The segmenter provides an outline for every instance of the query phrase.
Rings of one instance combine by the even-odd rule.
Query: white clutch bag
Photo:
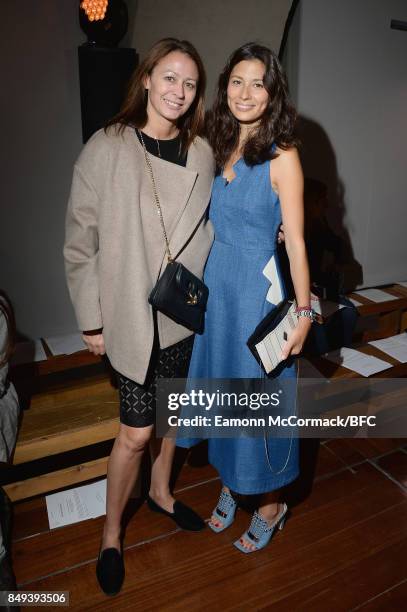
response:
[[[283,361],[281,354],[284,343],[287,339],[289,334],[298,324],[298,317],[295,311],[297,302],[285,300],[274,309],[261,321],[247,341],[247,344],[255,358],[261,365],[267,375],[278,366],[277,365]]]

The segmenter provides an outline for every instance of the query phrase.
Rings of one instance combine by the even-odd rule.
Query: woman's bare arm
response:
[[[273,187],[279,195],[284,229],[285,244],[290,264],[290,270],[298,306],[310,306],[310,279],[304,237],[303,175],[298,153],[294,147],[286,151],[279,150],[279,157],[270,163],[270,179]],[[298,327],[291,333],[283,350],[283,357],[287,358],[291,354],[297,354],[301,351],[312,322],[307,317],[299,317]]]

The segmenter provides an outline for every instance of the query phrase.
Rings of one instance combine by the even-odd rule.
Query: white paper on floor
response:
[[[79,522],[87,519],[96,518],[105,514],[106,508],[106,478],[94,483],[56,493],[46,496],[46,503],[50,530],[51,529]]]
[[[323,355],[324,358],[358,373],[366,377],[392,367],[392,365],[384,361],[373,356],[367,355],[359,351],[353,349],[342,347],[342,348]]]
[[[369,343],[397,360],[402,363],[407,363],[407,334],[403,332],[403,333],[394,336],[379,340],[371,341]]]

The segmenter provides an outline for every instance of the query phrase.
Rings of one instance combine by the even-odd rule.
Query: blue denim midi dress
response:
[[[263,273],[265,266],[274,257],[274,269],[276,273],[272,281],[276,285],[272,289],[284,299],[284,290],[276,253],[278,230],[282,220],[279,198],[270,185],[270,161],[251,167],[241,158],[234,165],[235,178],[229,184],[220,174],[215,178],[209,212],[216,235],[205,268],[204,279],[209,289],[209,295],[203,336],[196,336],[188,375],[189,379],[210,378],[262,378],[262,371],[246,344],[248,338],[262,319],[276,306],[267,299],[270,295],[270,281]],[[219,473],[223,483],[236,493],[255,494],[273,491],[294,480],[299,473],[298,440],[294,437],[265,437],[209,438],[209,460]],[[295,363],[280,369],[275,376],[297,379]],[[177,439],[177,446],[190,447],[199,440]],[[291,399],[295,404],[295,392]]]

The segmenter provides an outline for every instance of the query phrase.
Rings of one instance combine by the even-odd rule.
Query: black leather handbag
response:
[[[181,263],[174,260],[171,255],[169,244],[150,160],[141,131],[138,131],[143,146],[146,163],[151,179],[155,201],[163,232],[166,247],[168,264],[151,292],[148,299],[149,303],[157,310],[161,312],[179,324],[197,333],[203,333],[205,312],[209,293],[208,287]]]
[[[171,260],[168,263],[163,274],[158,281],[150,294],[148,301],[153,307],[183,326],[197,333],[202,333],[204,325],[204,318],[209,291],[206,285],[186,268],[182,263]]]

